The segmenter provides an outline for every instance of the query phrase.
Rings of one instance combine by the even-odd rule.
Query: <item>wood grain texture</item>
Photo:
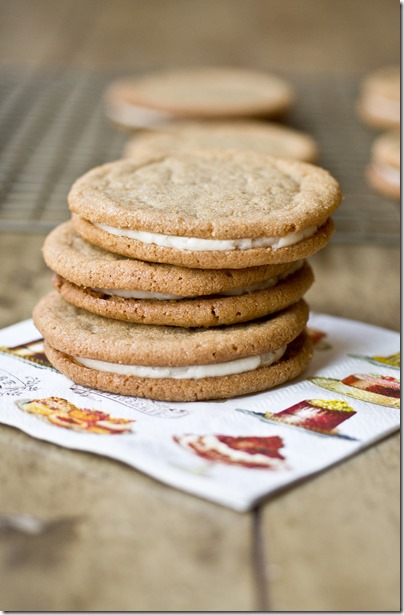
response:
[[[252,519],[250,515],[242,515],[187,495],[163,485],[121,464],[89,454],[74,452],[37,441],[11,428],[2,426],[0,430],[0,456],[1,516],[22,512],[50,524],[41,534],[29,536],[13,530],[0,532],[1,608],[19,611],[192,611],[196,607],[203,611],[250,611],[260,607],[256,603],[251,549]]]
[[[400,522],[400,439],[396,435],[311,480],[306,482],[264,505],[262,515],[262,533],[265,543],[267,586],[271,608],[276,611],[398,611],[400,607],[400,542],[398,538]]]

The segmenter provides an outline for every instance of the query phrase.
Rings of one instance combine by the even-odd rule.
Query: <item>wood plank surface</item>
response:
[[[74,452],[37,441],[11,428],[2,426],[0,430],[0,474],[1,496],[0,516],[23,513],[50,524],[39,535],[31,535],[13,530],[0,529],[0,598],[2,609],[15,611],[192,611],[195,607],[203,611],[255,611],[262,606],[257,604],[252,547],[252,515],[235,513],[165,486],[117,462],[80,452]]]
[[[307,611],[399,610],[399,438],[395,435],[349,460],[274,497],[249,514],[239,514],[172,489],[114,461],[36,441],[12,428],[0,427],[0,608],[11,610],[266,611]],[[400,5],[394,0],[127,0],[2,0],[0,7],[0,55],[2,66],[12,69],[81,68],[122,73],[173,66],[214,65],[244,66],[295,74],[356,74],[400,60]],[[307,295],[312,310],[400,330],[400,248],[375,245],[332,245],[311,259],[317,281]],[[29,317],[35,304],[51,287],[50,275],[41,256],[42,234],[0,234],[0,327]],[[1,519],[16,514],[47,522],[37,535],[6,527]]]
[[[270,501],[262,508],[262,533],[265,544],[268,601],[274,611],[400,611],[400,495],[399,491],[400,465],[399,436],[395,435],[338,466]]]

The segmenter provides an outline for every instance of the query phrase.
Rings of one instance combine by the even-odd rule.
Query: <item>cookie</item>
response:
[[[207,329],[195,329],[136,324],[104,318],[74,307],[63,300],[57,292],[53,291],[39,302],[33,313],[34,323],[45,339],[45,352],[51,364],[78,384],[114,393],[170,401],[184,401],[226,398],[269,389],[294,378],[304,370],[311,358],[311,344],[305,330],[308,313],[307,304],[302,300],[275,315],[247,323]]]
[[[312,137],[302,132],[274,123],[265,123],[257,121],[216,121],[205,122],[177,122],[165,130],[143,131],[129,141],[124,149],[124,157],[142,163],[153,157],[164,156],[177,152],[192,151],[196,149],[227,149],[250,150],[270,155],[311,162],[316,160],[318,152],[316,143]]]
[[[400,134],[398,130],[393,130],[382,135],[375,140],[371,150],[371,161],[367,169],[367,175],[369,182],[373,188],[382,194],[388,197],[399,200],[400,198]]]
[[[194,270],[124,258],[91,245],[75,233],[70,222],[61,225],[51,232],[45,241],[43,250],[45,261],[56,274],[53,284],[65,300],[72,304],[102,316],[146,324],[158,324],[185,327],[203,327],[216,326],[255,319],[284,308],[300,299],[313,283],[313,274],[308,264],[301,261],[288,264],[274,265],[238,270]]]
[[[283,276],[272,278],[264,284],[259,284],[249,289],[240,289],[241,295],[221,295],[203,296],[195,298],[170,299],[136,298],[137,293],[126,291],[85,288],[74,284],[59,276],[55,277],[54,286],[66,301],[76,306],[105,317],[137,323],[189,327],[209,327],[253,320],[278,311],[298,301],[310,287],[314,280],[310,266],[306,263],[296,271],[293,266]]]
[[[115,289],[129,291],[140,291],[138,299],[144,291],[144,298],[152,298],[151,293],[163,295],[159,298],[186,298],[225,293],[240,294],[243,288],[266,282],[289,271],[292,263],[269,265],[239,269],[203,270],[178,267],[171,265],[152,263],[129,258],[100,248],[89,243],[76,233],[70,220],[58,226],[46,237],[43,248],[43,253],[46,264],[55,272],[75,285],[90,288]]]
[[[136,77],[122,78],[111,83],[106,91],[104,99],[106,116],[115,123],[126,128],[160,127],[173,120],[182,118],[205,119],[264,117],[278,116],[288,110],[294,101],[294,92],[291,86],[280,77],[263,72],[244,69],[212,67],[165,71]]]
[[[143,260],[204,269],[239,268],[295,261],[309,256],[327,244],[334,229],[330,216],[339,205],[341,197],[338,183],[323,169],[303,162],[271,157],[254,152],[208,150],[176,154],[154,159],[142,164],[127,160],[118,161],[95,168],[76,181],[68,196],[75,230],[89,242],[114,252]]]
[[[363,121],[375,128],[387,128],[398,127],[400,124],[400,66],[390,66],[376,70],[365,78],[362,83],[360,89],[360,93],[357,105],[359,114]]]

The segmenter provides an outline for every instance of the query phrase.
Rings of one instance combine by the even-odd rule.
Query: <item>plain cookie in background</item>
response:
[[[163,130],[143,131],[130,139],[125,148],[123,156],[139,162],[146,161],[152,157],[199,149],[227,149],[250,150],[270,155],[310,162],[314,162],[318,156],[318,148],[314,139],[308,134],[274,123],[255,121],[223,121],[177,122]]]
[[[269,389],[292,379],[301,374],[311,359],[311,342],[305,330],[308,314],[308,306],[303,300],[272,316],[256,321],[218,328],[196,329],[136,324],[104,318],[77,308],[67,303],[54,291],[42,299],[36,307],[33,316],[35,324],[45,339],[45,352],[51,364],[76,383],[109,392],[168,401],[185,401],[227,398]]]
[[[387,132],[380,136],[374,141],[371,151],[371,161],[367,169],[367,177],[372,187],[382,194],[391,198],[400,200],[400,181],[401,177],[400,170],[400,133],[398,129]]]
[[[360,88],[360,92],[357,104],[358,112],[362,120],[370,126],[383,129],[397,127],[400,125],[400,66],[390,66],[376,70],[363,79]]]
[[[104,98],[106,116],[117,125],[131,129],[160,127],[174,120],[183,119],[231,119],[257,117],[262,118],[276,117],[286,112],[293,104],[295,96],[292,86],[282,78],[266,72],[246,69],[213,67],[201,68],[171,70],[135,77],[122,78],[113,81],[107,89]]]

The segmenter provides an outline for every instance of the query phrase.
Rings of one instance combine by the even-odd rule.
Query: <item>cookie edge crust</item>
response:
[[[290,246],[275,249],[271,248],[255,248],[243,250],[196,252],[158,246],[154,244],[145,244],[139,241],[110,234],[77,215],[73,213],[72,220],[76,232],[89,242],[104,249],[132,258],[159,263],[165,263],[183,267],[202,269],[239,269],[262,265],[288,263],[308,257],[325,247],[329,241],[335,229],[332,218],[328,218],[323,226],[319,228],[315,234],[310,237]]]
[[[290,381],[300,375],[306,368],[312,358],[312,346],[308,334],[303,332],[294,341],[289,344],[285,354],[280,361],[268,367],[263,367],[239,374],[221,377],[204,378],[196,380],[155,379],[130,376],[123,376],[106,372],[102,372],[79,365],[67,355],[55,349],[45,341],[45,354],[54,367],[77,384],[103,391],[125,395],[130,395],[163,401],[198,401],[230,398],[267,390]]]

